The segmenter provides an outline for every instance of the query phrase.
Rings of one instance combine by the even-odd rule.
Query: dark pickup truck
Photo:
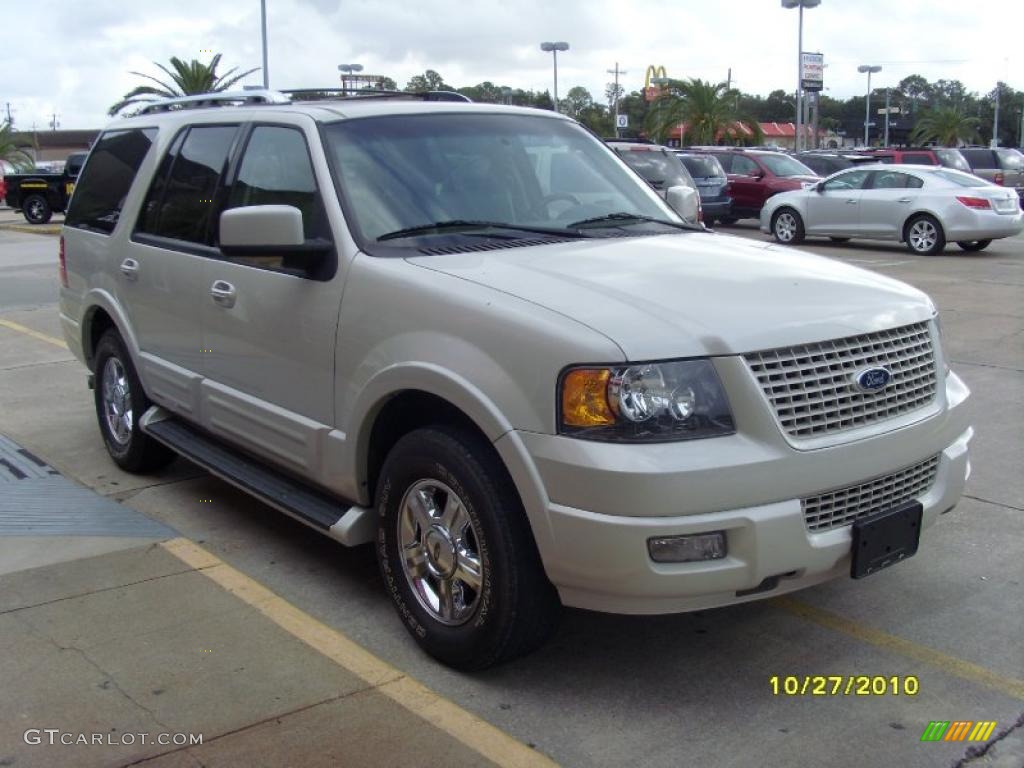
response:
[[[28,222],[34,224],[46,224],[54,212],[61,213],[65,211],[74,188],[75,182],[87,156],[86,151],[68,155],[64,170],[60,173],[47,172],[36,170],[18,174],[9,174],[5,175],[6,189],[6,204],[13,209],[21,211]]]

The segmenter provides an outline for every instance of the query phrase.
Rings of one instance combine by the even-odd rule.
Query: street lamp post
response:
[[[364,69],[361,64],[338,64],[338,70],[343,73],[341,77],[342,85],[343,90],[347,88],[346,77],[351,77],[352,74],[360,72]]]
[[[786,9],[798,8],[799,19],[798,26],[798,72],[796,96],[796,130],[794,142],[794,147],[798,152],[801,148],[803,124],[802,103],[802,77],[803,71],[802,60],[803,8],[813,8],[820,5],[820,0],[781,0],[782,7]]]
[[[880,65],[859,65],[858,72],[867,74],[867,83],[866,102],[864,132],[864,144],[867,148],[869,141],[870,113],[871,74],[879,72],[883,69]]]
[[[551,52],[553,56],[554,84],[554,107],[556,112],[560,112],[558,97],[557,62],[557,52],[569,50],[570,45],[566,42],[561,41],[557,42],[541,42],[540,49],[545,52]]]
[[[267,50],[267,32],[266,9],[266,0],[261,0],[261,25],[262,41],[263,85],[264,89],[269,89],[268,53]]]

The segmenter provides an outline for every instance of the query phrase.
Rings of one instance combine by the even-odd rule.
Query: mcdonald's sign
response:
[[[659,85],[652,85],[652,80],[667,77],[666,70],[663,65],[649,65],[646,70],[644,88],[644,94],[646,101],[651,102],[657,99],[661,93],[661,89]]]

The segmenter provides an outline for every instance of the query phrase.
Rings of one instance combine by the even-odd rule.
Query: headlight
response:
[[[713,366],[707,359],[616,366],[571,368],[562,375],[559,387],[559,421],[561,433],[588,439],[622,442],[657,442],[693,439],[732,434],[735,429],[727,398]]]

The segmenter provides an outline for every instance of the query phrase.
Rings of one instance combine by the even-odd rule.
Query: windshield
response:
[[[364,239],[375,241],[382,236],[444,222],[488,222],[522,228],[558,229],[582,220],[614,214],[627,214],[677,222],[681,220],[640,180],[628,172],[602,143],[576,124],[552,117],[509,114],[459,114],[406,115],[351,119],[325,126],[325,132],[351,219]],[[388,244],[402,244],[402,239],[390,239]],[[523,238],[538,236],[524,231]]]
[[[760,161],[776,176],[782,177],[803,176],[816,176],[817,174],[801,162],[789,156],[781,154],[763,154],[759,156]]]
[[[942,166],[968,172],[972,171],[970,166],[960,152],[954,149],[937,149],[935,152]]]
[[[707,156],[688,155],[679,157],[693,178],[706,178],[719,177],[724,179],[726,175],[719,161],[715,157]]]
[[[994,186],[989,182],[976,176],[954,170],[941,169],[934,171],[934,175],[946,181],[962,187],[983,187]]]

